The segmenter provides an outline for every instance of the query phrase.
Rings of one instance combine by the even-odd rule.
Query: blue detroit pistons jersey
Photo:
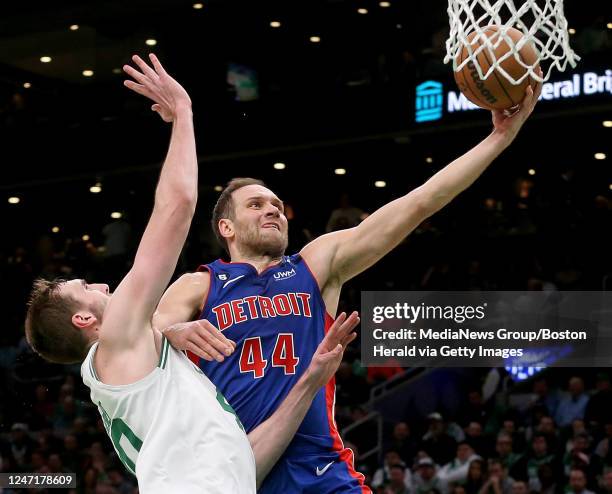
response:
[[[312,357],[333,321],[327,312],[317,283],[305,261],[298,255],[284,256],[280,262],[259,274],[252,265],[244,263],[229,263],[219,260],[199,268],[210,272],[210,287],[200,319],[207,319],[238,345],[235,352],[223,362],[210,362],[191,355],[207,376],[223,394],[234,409],[248,433],[272,415],[309,365]],[[337,453],[337,459],[348,464],[351,477],[364,478],[353,470],[351,451],[344,448],[338,433],[333,415],[336,380],[332,380],[318,392],[309,410],[285,454],[289,457],[308,455]]]

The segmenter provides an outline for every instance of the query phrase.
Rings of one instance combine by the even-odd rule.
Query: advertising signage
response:
[[[415,120],[418,123],[443,119],[444,115],[478,109],[480,108],[468,100],[456,87],[454,83],[444,83],[439,81],[429,80],[420,84],[416,87]],[[556,81],[544,82],[539,100],[540,102],[557,101],[579,98],[585,103],[587,98],[599,95],[612,96],[612,68],[596,72],[592,71],[569,74],[567,79]]]

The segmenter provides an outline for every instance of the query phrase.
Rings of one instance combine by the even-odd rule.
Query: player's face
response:
[[[258,255],[268,255],[272,257],[280,257],[284,252],[288,243],[288,225],[282,201],[270,190],[260,185],[248,185],[233,192],[235,237],[238,248],[242,251],[249,251]]]
[[[69,280],[61,286],[62,293],[74,299],[84,308],[89,310],[100,319],[111,296],[108,285],[104,284],[88,283],[82,279]]]

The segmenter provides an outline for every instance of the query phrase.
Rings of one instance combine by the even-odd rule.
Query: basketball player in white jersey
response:
[[[26,336],[33,348],[47,360],[62,363],[82,362],[82,376],[101,415],[117,454],[128,470],[135,474],[142,494],[252,493],[289,443],[316,393],[332,377],[340,362],[343,349],[356,335],[352,331],[359,321],[356,313],[340,316],[310,363],[309,369],[274,415],[247,436],[242,425],[225,399],[203,373],[182,353],[171,348],[166,338],[151,326],[153,313],[174,271],[194,214],[197,196],[197,160],[190,97],[182,87],[167,74],[155,55],[149,55],[153,69],[137,56],[132,57],[140,71],[126,65],[123,70],[135,80],[125,82],[126,87],[154,101],[152,109],[173,126],[170,144],[157,186],[153,211],[140,243],[132,268],[112,295],[105,284],[89,284],[82,280],[47,282],[39,279],[33,290],[26,322]],[[197,321],[199,334],[225,355],[233,353],[234,345],[207,322]]]

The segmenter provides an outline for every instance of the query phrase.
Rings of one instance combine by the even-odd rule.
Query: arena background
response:
[[[197,215],[176,275],[222,255],[208,226],[218,187],[237,175],[263,178],[290,207],[290,252],[325,231],[347,227],[388,201],[408,191],[482,139],[490,131],[490,115],[484,111],[443,112],[438,120],[416,123],[416,87],[427,81],[441,82],[445,93],[455,89],[450,68],[442,64],[448,21],[444,0],[246,2],[233,0],[197,3],[162,0],[92,3],[72,1],[3,4],[0,22],[0,139],[2,152],[0,266],[3,324],[0,333],[0,472],[77,472],[79,493],[137,493],[135,482],[121,467],[79,377],[79,368],[48,365],[30,351],[22,335],[27,295],[34,277],[78,277],[115,284],[125,273],[148,215],[169,132],[143,99],[123,88],[120,68],[132,54],[154,51],[192,95],[200,161],[200,197]],[[607,369],[551,369],[533,376],[496,369],[378,369],[361,367],[358,344],[348,350],[337,378],[336,418],[370,484],[380,493],[443,494],[612,493],[612,393]],[[601,92],[541,102],[515,142],[466,193],[420,227],[388,257],[344,288],[340,309],[358,309],[361,289],[494,290],[598,290],[610,287],[612,71]],[[573,72],[553,76],[553,81],[612,69],[612,7],[611,2],[566,0],[572,46],[583,59]]]

